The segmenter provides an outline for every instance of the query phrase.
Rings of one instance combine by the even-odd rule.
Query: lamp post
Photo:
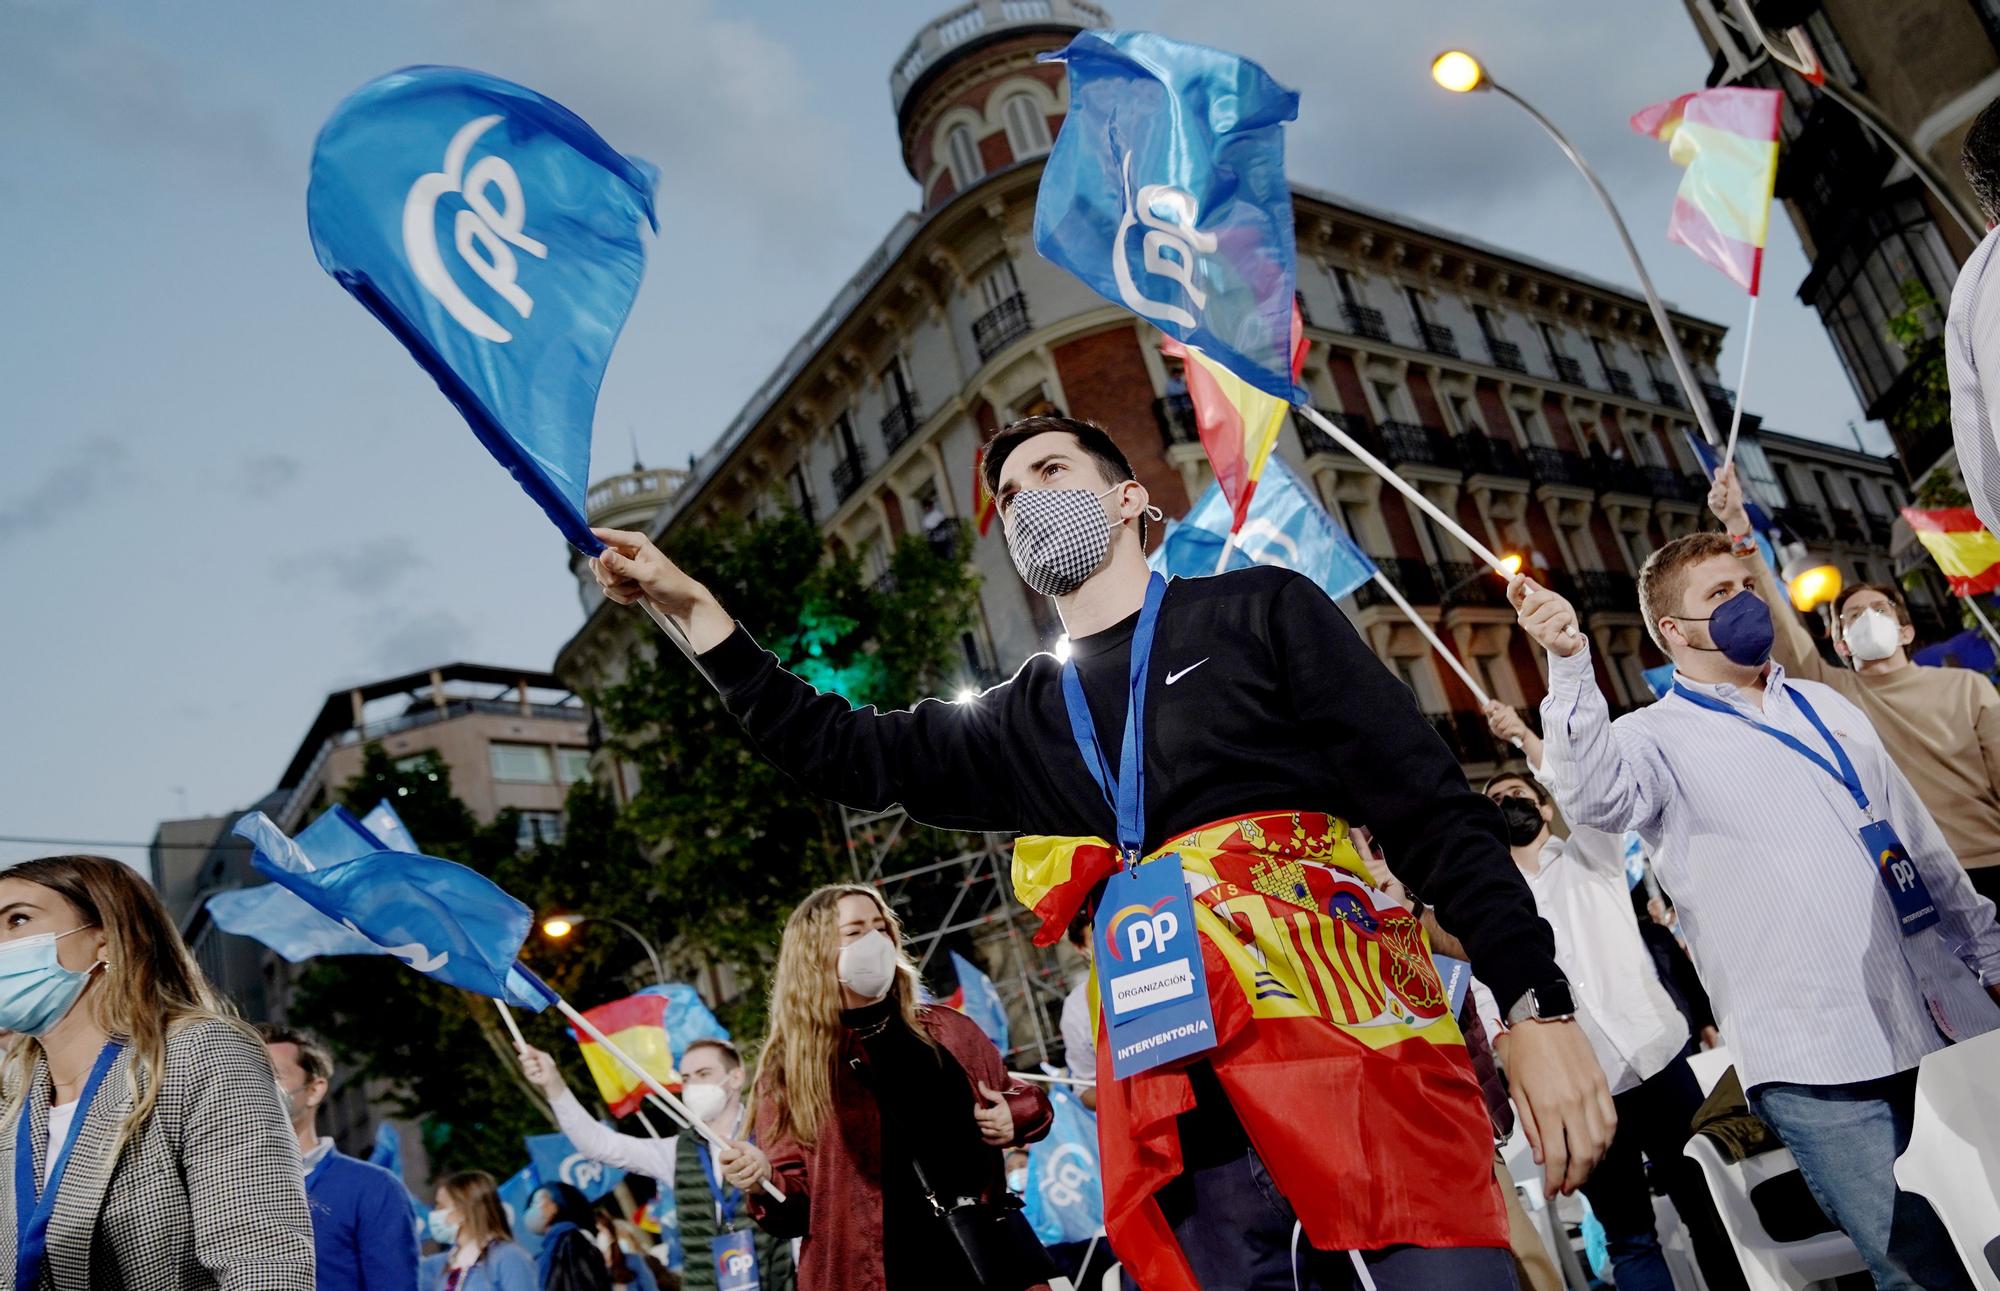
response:
[[[549,915],[542,923],[541,930],[551,940],[560,940],[567,937],[578,927],[588,922],[608,924],[621,930],[639,942],[652,966],[656,984],[665,984],[665,975],[661,959],[651,941],[633,925],[614,917],[561,913]]]
[[[1710,418],[1706,398],[1683,351],[1666,310],[1643,263],[1620,212],[1590,165],[1553,122],[1519,95],[1491,79],[1477,59],[1461,50],[1443,52],[1432,62],[1432,79],[1445,90],[1461,94],[1491,89],[1521,108],[1544,130],[1587,181],[1613,223],[1644,294],[1691,410],[1709,444],[1720,447],[1722,442]]]

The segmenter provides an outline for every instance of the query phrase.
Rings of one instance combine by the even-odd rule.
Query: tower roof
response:
[[[1062,34],[1110,26],[1110,16],[1104,8],[1087,0],[972,0],[933,19],[916,35],[893,66],[890,76],[892,103],[900,124],[905,124],[905,108],[917,98],[917,93],[950,59],[946,56],[968,53],[994,40],[1039,31]]]

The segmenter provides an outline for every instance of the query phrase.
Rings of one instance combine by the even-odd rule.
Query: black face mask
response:
[[[1546,827],[1538,806],[1533,800],[1512,796],[1499,799],[1498,805],[1506,826],[1508,840],[1511,846],[1523,846],[1533,842]]]

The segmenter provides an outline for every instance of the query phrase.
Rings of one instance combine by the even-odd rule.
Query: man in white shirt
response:
[[[1581,1189],[1604,1228],[1619,1291],[1672,1291],[1673,1284],[1657,1234],[1646,1160],[1668,1181],[1670,1194],[1694,1238],[1705,1276],[1714,1290],[1744,1285],[1732,1251],[1716,1226],[1705,1188],[1683,1152],[1703,1094],[1685,1059],[1695,1050],[1686,1020],[1663,987],[1639,932],[1629,895],[1622,838],[1574,823],[1567,839],[1553,835],[1551,798],[1537,779],[1544,761],[1544,745],[1514,709],[1494,702],[1484,712],[1495,737],[1520,746],[1530,774],[1505,771],[1488,778],[1483,793],[1501,809],[1513,858],[1529,884],[1541,916],[1554,932],[1557,959],[1573,992],[1578,1018],[1610,1085],[1618,1115],[1613,1142]],[[1506,1038],[1498,1012],[1482,1017],[1503,1064],[1506,1060]]]
[[[1961,165],[1986,217],[1989,231],[1962,266],[1951,295],[1944,342],[1956,458],[1978,516],[1987,528],[2000,532],[2000,409],[1994,401],[2000,400],[2000,274],[1990,274],[1996,249],[2000,242],[2000,158],[2000,100],[1983,109],[1969,130],[1961,152]]]
[[[1097,1068],[1091,1012],[1092,979],[1087,973],[1085,979],[1074,987],[1065,998],[1061,1011],[1060,1030],[1064,1043],[1065,1059],[1070,1077],[1080,1082],[1075,1088],[1076,1095],[1085,1107],[1094,1111],[1098,1102],[1095,1081]],[[1088,918],[1080,914],[1071,924],[1065,935],[1089,963],[1091,956]]]
[[[1640,574],[1639,597],[1650,634],[1676,665],[1677,679],[1666,698],[1611,722],[1574,609],[1563,598],[1518,575],[1508,586],[1523,627],[1549,651],[1549,693],[1543,704],[1544,772],[1567,819],[1612,833],[1636,829],[1653,854],[1753,1107],[1791,1149],[1815,1198],[1856,1243],[1879,1288],[1971,1288],[1947,1235],[1927,1201],[1896,1188],[1892,1166],[1910,1137],[1917,1064],[1928,1052],[2000,1027],[2000,938],[1991,903],[1975,893],[1935,824],[1861,712],[1824,684],[1792,680],[1770,660],[1771,615],[1728,537],[1698,532],[1655,550]]]

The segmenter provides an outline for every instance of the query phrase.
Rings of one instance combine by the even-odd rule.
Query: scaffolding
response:
[[[1055,947],[1036,947],[1031,939],[1035,916],[1014,900],[1008,876],[1011,863],[1011,836],[997,833],[969,834],[934,831],[911,820],[902,807],[864,813],[841,807],[854,881],[875,887],[904,921],[904,941],[923,974],[948,943],[962,950],[991,979],[1008,1014],[1011,1048],[1002,1056],[1016,1068],[1059,1059],[1059,1026],[1054,1022],[1069,987]],[[950,840],[944,858],[918,860],[913,839]]]

